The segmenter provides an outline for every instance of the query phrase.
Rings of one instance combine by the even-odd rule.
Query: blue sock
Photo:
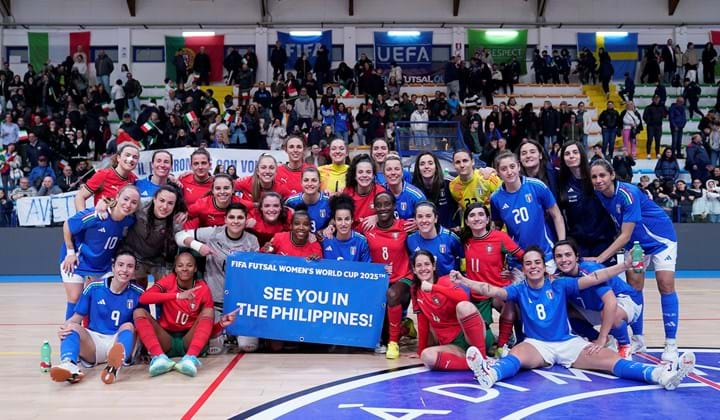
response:
[[[76,303],[70,302],[68,301],[66,304],[66,309],[65,320],[69,319],[74,314]]]
[[[675,339],[677,331],[679,319],[679,303],[676,291],[669,294],[661,294],[661,303],[662,313],[665,335],[666,339]]]
[[[626,345],[630,344],[630,339],[628,333],[628,327],[627,322],[623,321],[619,327],[615,327],[611,328],[610,332],[617,340],[619,345]]]
[[[629,379],[637,381],[644,381],[653,384],[657,382],[652,377],[652,373],[658,366],[630,361],[623,359],[619,359],[614,366],[612,371],[614,375],[625,379]]]
[[[70,360],[73,362],[77,363],[79,359],[80,345],[80,335],[75,331],[73,331],[61,341],[60,352],[60,360]]]
[[[499,381],[503,379],[511,377],[517,374],[520,370],[521,366],[521,362],[515,355],[509,355],[506,357],[498,360],[493,364],[491,368],[495,370]]]
[[[634,323],[630,324],[630,326],[633,332],[633,335],[643,335],[643,331],[644,323],[643,325],[644,313],[644,297],[641,291],[639,294],[640,305],[641,303],[642,307],[640,315]]]
[[[116,341],[124,346],[125,350],[125,357],[126,361],[131,357],[133,349],[134,343],[134,335],[132,331],[128,329],[125,329],[120,331],[117,337]]]
[[[572,329],[575,333],[592,341],[598,338],[599,333],[589,322],[584,319],[570,318],[569,320]]]

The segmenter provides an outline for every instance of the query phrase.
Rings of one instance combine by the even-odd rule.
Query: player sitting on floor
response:
[[[89,366],[108,362],[101,376],[103,382],[110,384],[114,382],[123,363],[127,361],[132,352],[135,338],[132,316],[143,290],[133,283],[136,261],[131,253],[119,252],[112,266],[113,276],[90,284],[86,287],[74,309],[75,313],[59,328],[58,335],[61,340],[61,364],[52,368],[50,372],[51,379],[57,382],[77,383],[85,376],[77,364],[80,359]],[[85,329],[80,322],[89,315],[89,326]]]
[[[206,348],[214,329],[218,333],[233,322],[235,317],[234,312],[224,316],[213,329],[214,310],[210,288],[204,280],[193,278],[197,270],[195,259],[190,253],[184,252],[175,257],[174,272],[160,279],[141,296],[140,303],[145,305],[154,304],[162,304],[162,311],[159,320],[155,320],[145,308],[136,309],[133,316],[138,335],[152,357],[149,369],[150,376],[156,376],[168,372],[173,369],[188,376],[194,377],[197,373],[197,367],[202,365],[197,358]],[[182,357],[181,361],[175,363],[169,357]]]
[[[567,314],[567,295],[577,294],[580,290],[600,284],[630,268],[630,257],[624,262],[579,278],[562,277],[552,281],[545,273],[544,249],[530,245],[523,256],[522,265],[526,281],[503,288],[471,281],[454,270],[451,274],[452,280],[483,295],[517,303],[520,309],[526,340],[512,348],[509,355],[491,364],[476,347],[467,349],[466,358],[482,389],[489,389],[498,381],[514,376],[523,368],[532,369],[559,364],[565,367],[611,372],[618,377],[660,385],[669,390],[675,390],[684,378],[694,369],[695,357],[691,352],[683,354],[677,362],[658,366],[624,360],[615,352],[587,341],[571,334]]]

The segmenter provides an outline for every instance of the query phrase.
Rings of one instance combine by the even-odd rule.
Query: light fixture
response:
[[[197,37],[214,36],[216,32],[212,31],[183,31],[182,34],[183,37]]]
[[[487,30],[486,33],[488,36],[499,37],[515,37],[518,35],[518,31],[514,30]]]
[[[306,36],[304,37],[311,36],[321,36],[323,32],[319,31],[290,31],[290,35],[293,36],[297,36],[301,37]]]
[[[388,36],[395,37],[415,37],[420,36],[420,31],[388,31]]]
[[[622,31],[607,31],[603,32],[597,32],[597,34],[605,37],[624,37],[628,36],[628,32]]]

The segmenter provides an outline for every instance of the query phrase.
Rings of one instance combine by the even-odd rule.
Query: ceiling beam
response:
[[[348,12],[349,16],[354,16],[354,0],[348,0]]]
[[[127,0],[127,4],[130,16],[132,17],[136,17],[136,0]]]
[[[540,18],[544,18],[545,10],[546,8],[547,0],[537,0],[537,17]]]
[[[453,16],[456,17],[459,15],[460,1],[461,0],[453,0]]]
[[[680,0],[668,0],[668,12],[669,16],[673,16],[679,4]]]

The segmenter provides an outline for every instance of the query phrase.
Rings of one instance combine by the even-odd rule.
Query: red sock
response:
[[[394,342],[398,342],[401,336],[402,312],[402,305],[398,305],[394,306],[390,306],[387,308],[389,329],[389,341]]]
[[[134,322],[136,331],[138,336],[150,354],[150,355],[155,356],[163,354],[163,351],[153,327],[149,319],[144,316],[135,318]]]
[[[469,344],[478,348],[484,357],[486,356],[485,341],[485,323],[479,312],[475,312],[459,320],[462,329],[466,339]]]
[[[203,347],[207,344],[213,327],[213,316],[200,316],[197,321],[197,325],[195,328],[194,333],[187,351],[187,355],[194,356],[198,356]]]
[[[438,352],[434,368],[432,369],[437,370],[445,371],[454,370],[466,370],[469,368],[467,362],[465,358],[449,352]]]
[[[499,323],[499,328],[498,347],[502,347],[509,342],[512,333],[513,325],[513,321],[507,320],[503,318],[500,318]]]

